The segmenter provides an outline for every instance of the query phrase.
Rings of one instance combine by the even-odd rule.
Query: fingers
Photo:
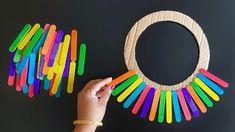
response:
[[[111,87],[106,87],[108,88],[105,88],[100,97],[100,102],[106,104],[107,104],[108,101],[110,97],[112,89],[111,91]]]
[[[93,91],[97,92],[98,91],[103,87],[112,81],[112,78],[110,77],[105,79],[104,79],[96,83],[92,86],[90,90]]]

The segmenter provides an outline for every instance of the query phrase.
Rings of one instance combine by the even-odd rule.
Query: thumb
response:
[[[106,104],[107,104],[108,101],[110,97],[112,89],[111,91],[111,87],[106,87],[104,91],[103,90],[102,94],[100,98],[100,102]]]

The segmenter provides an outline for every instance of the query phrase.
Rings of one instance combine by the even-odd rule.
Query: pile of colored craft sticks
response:
[[[10,54],[10,70],[8,80],[8,85],[13,86],[15,81],[16,89],[18,92],[22,92],[30,97],[37,95],[40,91],[40,81],[44,81],[44,90],[49,91],[49,95],[52,96],[60,97],[62,88],[62,78],[68,78],[67,87],[67,93],[72,93],[74,88],[74,84],[77,56],[77,31],[72,29],[71,34],[64,34],[63,30],[56,30],[57,27],[54,25],[46,24],[42,29],[38,23],[31,28],[30,24],[25,25],[19,34],[13,42],[9,48]],[[85,59],[86,53],[86,44],[83,43],[80,45],[80,49],[78,59],[77,74],[81,76],[84,74]]]
[[[129,108],[133,103],[132,113],[137,114],[140,110],[140,117],[145,119],[146,115],[150,121],[154,121],[156,116],[158,122],[161,124],[166,116],[166,123],[172,123],[174,117],[176,122],[181,122],[184,115],[185,120],[190,121],[192,117],[190,116],[199,117],[200,111],[205,114],[207,111],[207,107],[212,107],[214,103],[210,100],[219,101],[219,95],[223,95],[224,91],[221,87],[228,87],[229,84],[211,73],[203,69],[200,69],[199,72],[192,82],[185,87],[181,89],[177,90],[164,90],[156,89],[143,82],[141,78],[136,74],[134,70],[131,70],[117,78],[112,81],[108,86],[113,86],[118,85],[113,91],[111,95],[116,96],[120,94],[117,99],[118,102],[124,102],[123,105],[124,108]]]

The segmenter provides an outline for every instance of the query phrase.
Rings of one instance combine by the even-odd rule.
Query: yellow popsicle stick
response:
[[[125,100],[126,97],[130,94],[142,83],[142,79],[140,78],[138,78],[135,82],[128,87],[117,99],[118,102],[123,102],[121,101]]]
[[[219,96],[213,91],[203,82],[198,78],[195,78],[194,80],[197,85],[201,87],[201,90],[202,88],[204,92],[205,91],[213,100],[218,101],[219,101]]]
[[[51,91],[52,94],[56,94],[58,90],[59,84],[61,80],[63,72],[62,72],[64,68],[64,67],[59,66],[58,69],[58,71],[61,71],[56,74],[55,78]]]
[[[50,80],[52,79],[55,72],[56,67],[58,66],[58,62],[60,57],[62,47],[62,43],[60,43],[58,51],[56,55],[56,58],[55,58],[53,66],[49,68],[48,75],[47,74],[47,79]]]
[[[33,27],[24,38],[19,44],[18,47],[19,50],[23,50],[23,49],[25,46],[29,41],[35,33],[40,27],[40,24],[36,23]]]
[[[69,73],[68,82],[67,87],[67,91],[68,93],[72,93],[73,91],[74,84],[75,72],[76,66],[76,62],[70,62]]]
[[[166,119],[167,123],[170,123],[168,124],[172,123],[172,98],[171,91],[167,91],[166,94]]]
[[[37,70],[37,78],[40,79],[39,75],[38,77],[40,69],[41,55],[41,47],[39,50],[38,57]]]
[[[62,49],[60,58],[59,62],[60,63],[58,64],[62,66],[63,64],[64,66],[67,58],[69,45],[70,43],[70,35],[65,35],[65,36]]]

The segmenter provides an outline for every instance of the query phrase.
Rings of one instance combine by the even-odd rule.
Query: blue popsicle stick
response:
[[[199,73],[198,72],[197,77],[201,80],[208,86],[218,94],[221,95],[225,94],[224,93],[224,92],[221,87],[220,87],[216,84],[203,75],[204,74]]]
[[[44,90],[49,90],[50,86],[50,80],[48,80],[45,76],[44,83]]]
[[[152,87],[149,92],[147,97],[145,101],[142,109],[140,115],[141,118],[145,118],[146,115],[152,103],[152,100],[154,96],[155,90],[156,89]]]
[[[59,98],[61,96],[62,86],[62,80],[61,80],[59,85],[57,93],[56,92],[55,97]]]
[[[36,59],[37,55],[35,53],[31,53],[29,63],[28,79],[28,84],[33,84],[34,83],[35,73],[35,69]]]
[[[18,73],[21,73],[24,68],[25,67],[28,60],[30,56],[24,56],[22,59],[22,60],[16,68],[17,68]]]
[[[24,85],[22,88],[22,90],[23,94],[27,94],[29,91],[28,85]]]
[[[136,89],[128,98],[124,103],[123,106],[124,108],[128,108],[140,94],[143,90],[145,88],[146,84],[145,82],[142,82]]]
[[[176,122],[181,122],[182,118],[181,117],[181,112],[180,111],[182,110],[180,110],[178,98],[177,93],[176,91],[172,91],[172,97],[173,103],[174,111]]]

